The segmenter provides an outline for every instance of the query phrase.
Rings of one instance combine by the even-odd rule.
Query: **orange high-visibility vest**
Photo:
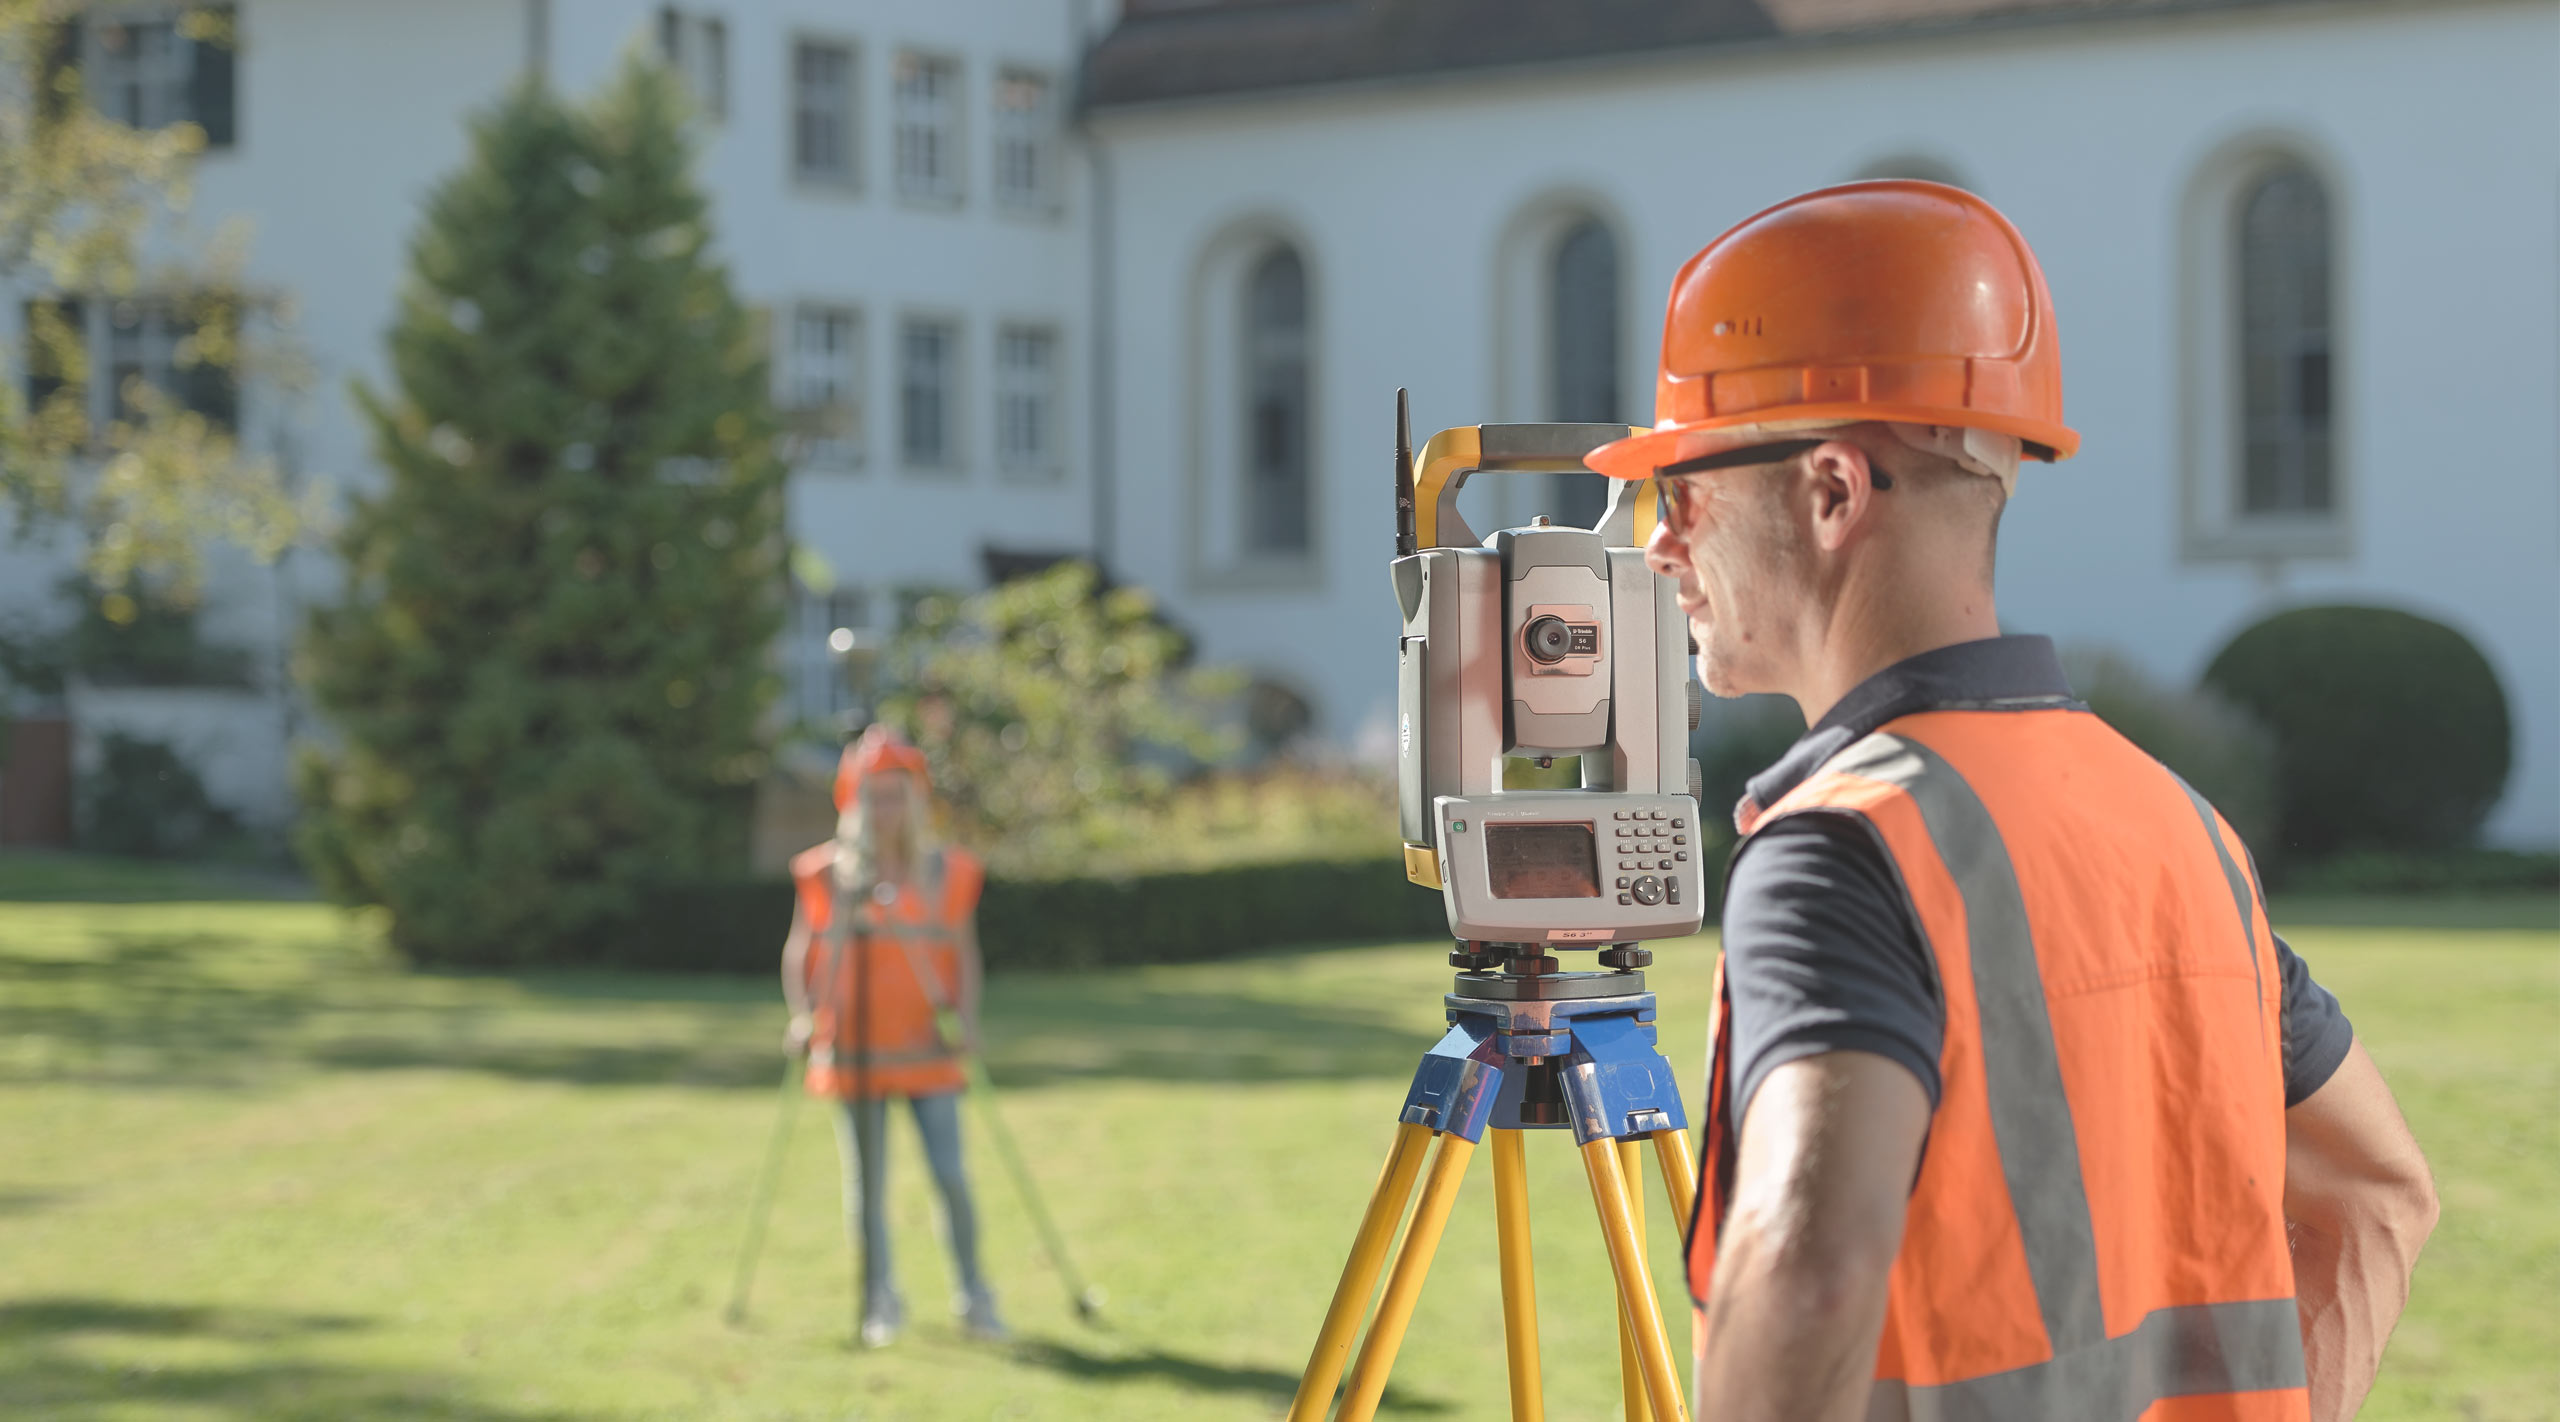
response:
[[[2286,1164],[2280,980],[2264,906],[2237,835],[2195,792],[2088,711],[1937,710],[1898,718],[1843,750],[1744,829],[1803,812],[1850,815],[1870,826],[1897,869],[1935,963],[1946,1014],[1940,1088],[1890,1281],[1869,1419],[2069,1419],[2073,1422],[2307,1418],[2309,1402],[2282,1200]],[[1730,1002],[1719,965],[1697,1219],[1691,1221],[1687,1264],[1703,1347],[1716,1240],[1730,1202],[1739,1132],[1730,1117]]]
[[[922,1096],[960,1090],[967,1081],[957,1042],[944,1040],[936,1010],[958,1005],[961,984],[960,935],[974,913],[983,881],[982,864],[965,850],[946,846],[918,884],[901,884],[892,900],[870,904],[866,929],[842,935],[832,933],[839,894],[834,877],[835,845],[829,841],[793,857],[791,867],[811,943],[803,965],[812,1000],[812,1037],[805,1084],[810,1093],[836,1097]],[[839,964],[838,944],[851,951]]]

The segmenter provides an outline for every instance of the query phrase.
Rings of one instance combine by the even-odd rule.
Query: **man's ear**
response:
[[[1830,440],[1803,455],[1811,528],[1816,546],[1824,551],[1838,551],[1859,535],[1872,515],[1878,489],[1891,487],[1890,477],[1874,466],[1870,455],[1858,445],[1845,440]]]

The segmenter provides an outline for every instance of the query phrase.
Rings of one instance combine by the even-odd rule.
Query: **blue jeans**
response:
[[[836,1127],[843,1164],[848,1233],[859,1253],[866,1306],[891,1290],[891,1255],[885,1200],[887,1099],[839,1100]],[[958,1091],[908,1098],[943,1207],[943,1218],[959,1284],[974,1299],[986,1291],[979,1265],[975,1213],[963,1162]]]

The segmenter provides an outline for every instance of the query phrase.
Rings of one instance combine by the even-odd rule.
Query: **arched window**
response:
[[[1243,371],[1246,413],[1245,452],[1244,548],[1255,554],[1304,554],[1310,548],[1308,313],[1305,265],[1293,247],[1276,245],[1251,268],[1245,287]]]
[[[1555,247],[1548,289],[1550,350],[1548,404],[1552,420],[1582,423],[1615,423],[1624,419],[1619,366],[1620,283],[1617,244],[1612,232],[1597,219],[1585,218],[1567,229]],[[1606,478],[1596,474],[1558,474],[1555,501],[1559,522],[1585,527],[1596,524],[1606,505]]]
[[[2239,515],[2326,515],[2334,509],[2333,446],[2331,252],[2330,204],[2319,178],[2297,161],[2268,169],[2240,191],[2236,207],[2239,408],[2242,462]]]

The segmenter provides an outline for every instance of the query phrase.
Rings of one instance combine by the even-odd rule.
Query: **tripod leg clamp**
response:
[[[1685,1113],[1668,1064],[1655,1048],[1653,1030],[1630,1017],[1597,1017],[1574,1022],[1575,1048],[1561,1074],[1561,1087],[1577,1143],[1648,1135],[1657,1130],[1685,1129]]]
[[[1501,1087],[1507,1060],[1496,1047],[1493,1024],[1485,1019],[1468,1017],[1455,1021],[1443,1038],[1426,1053],[1417,1069],[1399,1119],[1475,1143],[1481,1139]]]

